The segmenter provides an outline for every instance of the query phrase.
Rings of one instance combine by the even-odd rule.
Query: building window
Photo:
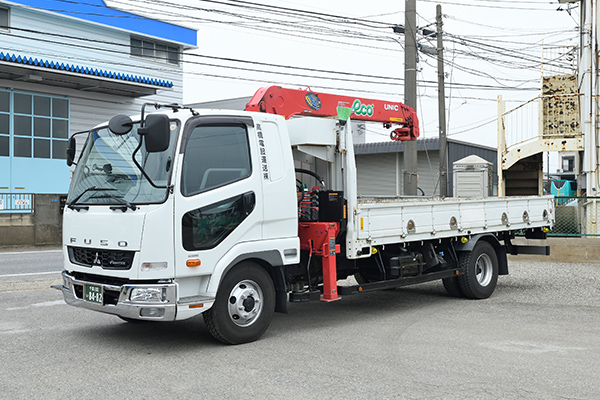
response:
[[[10,142],[10,92],[4,91],[0,91],[0,157],[7,157],[11,154],[9,152]]]
[[[10,13],[8,8],[0,7],[0,30],[8,30],[9,26],[9,17]]]
[[[69,128],[69,100],[65,98],[10,91],[0,91],[0,157],[11,157],[53,159],[65,159]]]
[[[574,172],[575,163],[574,156],[566,156],[562,158],[562,168],[563,172]]]
[[[132,56],[144,58],[153,60],[153,61],[178,65],[180,61],[180,49],[181,48],[143,39],[131,38],[130,45]]]

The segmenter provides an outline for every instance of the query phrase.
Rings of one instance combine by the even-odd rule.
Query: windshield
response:
[[[134,124],[133,129],[127,134],[119,136],[112,133],[106,127],[90,132],[74,173],[71,183],[67,202],[81,204],[139,204],[163,202],[166,198],[168,185],[172,167],[175,143],[179,129],[179,121],[170,121],[170,140],[169,147],[166,151],[158,153],[147,153],[143,144],[136,154],[136,160],[143,168],[154,184],[162,188],[153,187],[132,160],[132,154],[139,144],[141,137],[136,133],[140,123]]]

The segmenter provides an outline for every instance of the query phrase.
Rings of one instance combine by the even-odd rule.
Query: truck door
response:
[[[252,117],[218,116],[201,116],[188,121],[184,129],[180,151],[179,180],[175,187],[175,200],[174,215],[176,260],[175,274],[180,284],[180,297],[196,295],[206,289],[207,276],[211,274],[220,258],[237,244],[242,242],[260,240],[262,235],[263,210],[260,206],[262,198],[261,173],[260,166],[255,160],[259,159]],[[200,265],[187,266],[189,260],[200,260]]]

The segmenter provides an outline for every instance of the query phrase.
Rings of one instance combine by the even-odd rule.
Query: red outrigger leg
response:
[[[321,257],[323,277],[323,294],[321,300],[329,302],[341,299],[340,298],[337,291],[337,279],[336,254],[340,253],[340,245],[335,243],[336,238],[340,230],[340,224],[328,222],[305,222],[299,224],[299,235],[301,242],[301,250],[310,250],[314,254]]]

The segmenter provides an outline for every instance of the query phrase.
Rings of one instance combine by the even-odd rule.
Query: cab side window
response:
[[[183,247],[188,251],[212,249],[219,244],[231,233],[251,214],[254,209],[256,204],[256,200],[254,192],[246,192],[246,193],[197,209],[191,211],[185,214],[182,219],[182,235]]]
[[[182,175],[182,195],[189,196],[200,193],[238,181],[251,175],[250,153],[246,125],[200,125],[193,129],[185,148]]]

